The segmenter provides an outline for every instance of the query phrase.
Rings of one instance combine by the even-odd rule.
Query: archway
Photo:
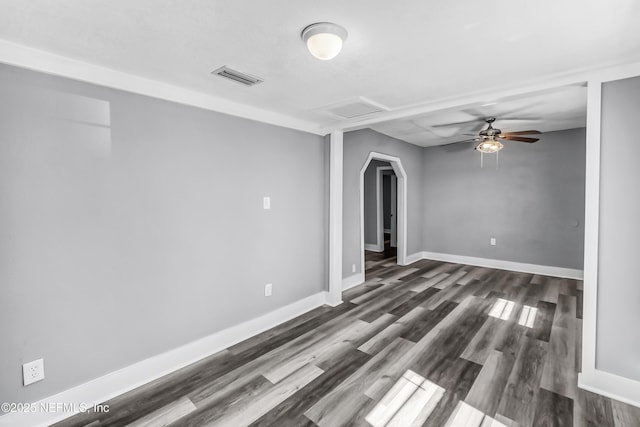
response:
[[[397,261],[398,265],[406,265],[407,249],[407,176],[401,161],[398,157],[376,152],[370,152],[363,166],[360,171],[360,185],[359,189],[360,201],[360,243],[361,269],[364,278],[365,268],[365,249],[364,226],[364,173],[372,160],[378,160],[390,163],[393,170],[397,177]]]

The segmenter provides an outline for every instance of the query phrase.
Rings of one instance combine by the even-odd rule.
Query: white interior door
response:
[[[391,230],[390,243],[392,247],[397,247],[397,178],[395,174],[391,176],[391,189],[390,193],[391,199]]]

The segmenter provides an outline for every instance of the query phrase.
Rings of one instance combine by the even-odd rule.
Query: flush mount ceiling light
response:
[[[303,30],[301,35],[302,39],[306,44],[308,49],[313,56],[321,60],[328,60],[332,59],[338,55],[342,48],[342,44],[347,37],[347,33],[346,29],[336,24],[325,22],[311,24]]]

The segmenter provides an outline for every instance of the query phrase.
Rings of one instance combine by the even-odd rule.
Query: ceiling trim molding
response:
[[[585,85],[587,81],[595,79],[606,81],[621,79],[640,75],[640,62],[615,64],[548,75],[535,80],[507,86],[483,90],[454,97],[443,98],[425,103],[413,104],[377,114],[373,117],[357,118],[341,121],[337,123],[323,127],[323,133],[328,133],[335,130],[351,131],[370,127],[372,125],[397,119],[402,119],[451,108],[460,107],[471,104],[483,103],[490,99],[497,99],[528,94],[553,89],[564,86],[579,85]]]
[[[7,64],[45,73],[99,85],[187,105],[282,127],[293,129],[318,135],[325,135],[318,124],[294,118],[290,116],[243,104],[193,90],[86,62],[81,61],[0,39],[0,62]]]
[[[483,90],[454,97],[443,98],[428,102],[409,105],[379,113],[372,117],[366,117],[344,120],[325,125],[233,101],[223,98],[133,74],[78,60],[5,40],[0,39],[0,63],[6,64],[120,90],[174,102],[282,127],[319,135],[326,135],[336,130],[349,131],[367,128],[372,125],[396,119],[401,119],[446,109],[484,102],[489,98],[494,99],[523,95],[569,85],[584,84],[590,80],[610,81],[640,75],[640,62],[621,64],[612,64],[544,76],[538,79],[508,86]]]

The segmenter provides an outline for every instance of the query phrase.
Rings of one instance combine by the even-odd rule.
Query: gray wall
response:
[[[360,257],[360,239],[359,174],[367,159],[369,153],[373,151],[398,157],[401,161],[407,174],[408,185],[407,210],[407,225],[408,229],[407,244],[407,256],[422,251],[422,221],[421,217],[422,199],[422,159],[420,147],[386,136],[369,129],[344,133],[343,216],[343,277],[347,277],[353,274],[351,269],[352,264],[356,264],[357,273],[361,270]]]
[[[381,161],[373,160],[369,165],[365,171],[364,178],[364,228],[365,244],[377,244],[377,205],[376,182],[377,168],[386,166],[391,167],[390,163]]]
[[[47,396],[255,317],[324,290],[327,277],[327,169],[325,143],[322,137],[127,93],[9,67],[0,66],[0,336],[0,401],[26,402]],[[46,380],[23,388],[21,364],[41,357],[45,358]],[[272,211],[262,210],[262,196],[272,196]],[[262,296],[265,282],[274,284],[272,298]]]
[[[472,144],[458,144],[449,146],[426,148],[422,154],[424,165],[422,181],[424,203],[420,220],[423,224],[423,246],[426,251],[577,269],[582,269],[583,263],[584,229],[585,129],[576,129],[543,134],[536,144],[505,142],[505,147],[499,154],[499,166],[496,170],[496,155],[484,155],[484,168],[480,168],[480,153],[474,150]],[[490,237],[497,238],[497,246],[490,246]]]
[[[638,118],[640,114],[640,77],[603,84],[602,106],[599,238],[597,337],[596,368],[636,380],[640,380],[640,336],[636,329],[640,321],[640,289],[636,264],[640,258],[640,195],[637,186],[640,182],[640,169],[638,165]]]

